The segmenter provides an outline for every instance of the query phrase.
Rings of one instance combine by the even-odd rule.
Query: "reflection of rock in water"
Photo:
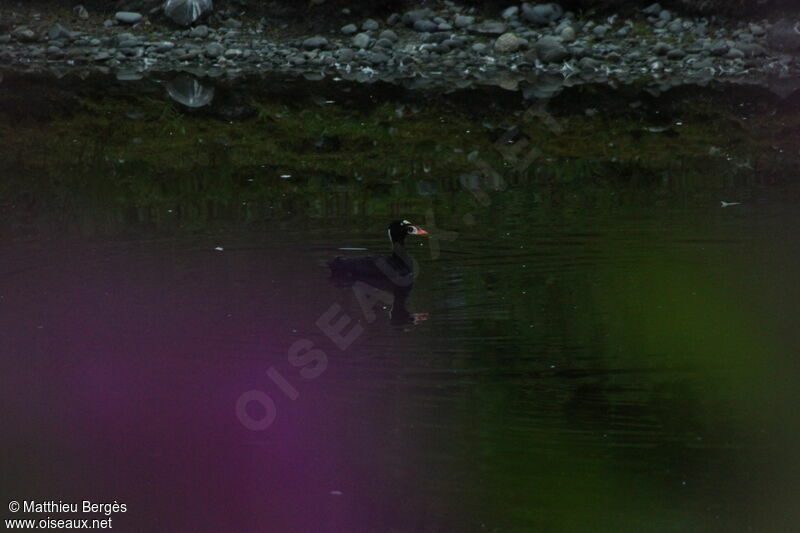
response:
[[[799,90],[800,90],[800,79],[793,77],[771,77],[768,83],[769,90],[783,99],[787,99]]]
[[[189,76],[180,76],[169,82],[166,86],[169,96],[174,100],[188,107],[197,108],[205,106],[211,103],[214,97],[214,87],[202,85],[196,78]]]
[[[560,74],[543,74],[538,73],[527,78],[527,84],[523,89],[523,95],[525,99],[545,99],[552,98],[563,90],[564,86],[564,77]]]

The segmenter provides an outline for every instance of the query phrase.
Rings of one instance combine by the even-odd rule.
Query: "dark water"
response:
[[[269,88],[217,86],[214,104],[194,110],[172,103],[158,84],[65,79],[55,92],[48,80],[5,77],[0,287],[3,442],[2,481],[4,500],[125,501],[129,512],[113,515],[116,531],[408,532],[412,531],[585,532],[795,531],[800,524],[796,503],[800,487],[798,388],[800,233],[797,124],[789,102],[751,88],[693,88],[656,96],[636,90],[574,89],[547,103],[559,131],[544,134],[518,117],[533,105],[501,92],[434,96],[383,88],[272,82]],[[387,249],[386,223],[402,217],[426,227],[432,238],[412,242],[420,276],[404,302],[379,292],[366,310],[355,291],[329,281],[323,262],[347,248]],[[525,166],[503,154],[502,144],[540,148]],[[318,324],[349,316],[338,345]],[[291,346],[318,349],[315,361],[297,362]]]

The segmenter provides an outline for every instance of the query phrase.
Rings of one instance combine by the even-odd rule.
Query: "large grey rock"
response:
[[[569,57],[569,52],[557,38],[549,36],[545,36],[538,40],[534,46],[537,56],[543,63],[550,63],[563,61]]]
[[[213,0],[166,0],[164,7],[164,11],[165,15],[178,24],[184,26],[189,26],[203,16],[209,13],[213,10]]]
[[[135,24],[141,21],[143,18],[142,14],[135,12],[120,11],[115,13],[115,20],[120,23],[125,24]]]
[[[770,47],[774,49],[786,52],[791,52],[800,51],[800,22],[792,22],[782,19],[767,29],[767,41]]]
[[[533,5],[526,3],[522,4],[523,15],[526,20],[535,24],[542,25],[546,25],[558,20],[563,16],[564,12],[560,5],[554,3],[550,3]]]

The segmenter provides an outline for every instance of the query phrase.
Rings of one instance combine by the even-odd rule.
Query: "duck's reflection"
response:
[[[355,284],[366,284],[370,293],[369,299],[387,304],[381,307],[385,310],[388,308],[389,323],[393,325],[417,325],[428,319],[429,314],[425,312],[411,312],[408,308],[409,300],[413,285],[408,287],[398,286],[388,281],[371,280],[367,282],[363,280],[355,280],[351,278],[343,278],[339,276],[332,276],[330,279],[336,286],[355,290]],[[360,285],[359,292],[364,293],[364,285]]]
[[[416,325],[428,319],[428,312],[410,312],[407,306],[412,287],[403,288],[395,287],[393,294],[393,302],[389,311],[390,323],[394,325],[404,325],[409,324]]]

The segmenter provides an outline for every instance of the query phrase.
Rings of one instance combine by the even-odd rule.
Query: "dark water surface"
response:
[[[0,377],[3,412],[2,490],[6,500],[125,501],[129,512],[113,516],[117,531],[402,532],[606,532],[795,531],[800,527],[799,358],[800,246],[797,123],[792,101],[747,88],[679,88],[660,96],[630,88],[567,91],[546,104],[559,130],[518,113],[535,105],[499,91],[434,96],[388,88],[276,82],[216,88],[214,104],[192,110],[170,100],[158,84],[101,80],[46,80],[7,76],[0,95],[4,114],[0,232]],[[404,217],[427,228],[433,238],[412,242],[420,275],[406,302],[386,301],[366,315],[352,288],[332,284],[322,262],[351,248],[386,251],[386,223]],[[333,307],[363,329],[344,350],[322,331],[317,321]],[[327,367],[294,365],[289,348],[301,340],[326,354]],[[262,432],[244,426],[269,414],[254,401],[237,413],[237,402],[247,392],[274,402],[274,422]],[[503,153],[503,145],[524,146],[527,165]]]

